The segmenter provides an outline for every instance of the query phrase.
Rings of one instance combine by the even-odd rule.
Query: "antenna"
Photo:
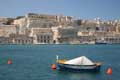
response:
[[[59,56],[57,54],[56,57],[57,63],[59,59]]]

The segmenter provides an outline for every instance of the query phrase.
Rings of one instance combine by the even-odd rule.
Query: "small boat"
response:
[[[96,39],[95,44],[107,44],[107,41],[103,38],[101,40],[97,40]]]
[[[92,72],[90,71],[95,72],[99,72],[100,71],[101,63],[94,63],[86,57],[84,56],[83,56],[69,60],[59,60],[57,55],[57,66],[59,70],[63,70],[72,71],[82,71],[80,72],[84,71],[88,71]]]
[[[96,41],[95,44],[107,44],[107,42],[103,41],[105,42]]]

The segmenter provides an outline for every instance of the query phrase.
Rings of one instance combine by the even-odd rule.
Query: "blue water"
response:
[[[111,80],[119,80],[120,76],[120,45],[0,45],[0,80]],[[103,66],[102,64],[101,71],[98,73],[90,73],[86,72],[82,73],[78,72],[70,72],[54,70],[51,69],[51,64],[55,63],[56,59],[56,55],[60,55],[58,56],[62,59],[70,59],[81,56],[86,56],[92,60],[94,61],[98,61],[102,62]],[[107,67],[112,67],[113,70],[113,74],[109,76],[107,74],[106,76],[106,71]],[[7,62],[8,59],[12,59],[13,63],[12,65],[8,65]]]

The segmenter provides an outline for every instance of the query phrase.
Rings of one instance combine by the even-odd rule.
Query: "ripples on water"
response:
[[[109,78],[113,80],[118,80],[120,77],[120,45],[0,45],[0,80],[109,80]],[[81,56],[86,56],[92,60],[95,61],[101,61],[103,64],[101,70],[101,72],[97,73],[90,73],[84,72],[84,73],[60,71],[55,70],[51,70],[51,64],[54,63],[55,63],[55,56],[57,55],[61,56],[59,57],[65,59],[70,59]],[[113,71],[113,73],[111,76],[107,76],[106,73],[107,66],[108,67],[112,67]],[[8,66],[7,61],[10,57],[13,61],[13,64]]]

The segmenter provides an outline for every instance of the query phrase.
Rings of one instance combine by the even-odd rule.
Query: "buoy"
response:
[[[108,68],[106,73],[109,75],[112,75],[112,68]]]
[[[12,64],[12,60],[10,58],[8,61],[8,64]]]
[[[57,64],[52,64],[51,68],[54,70],[57,68],[56,65]]]

